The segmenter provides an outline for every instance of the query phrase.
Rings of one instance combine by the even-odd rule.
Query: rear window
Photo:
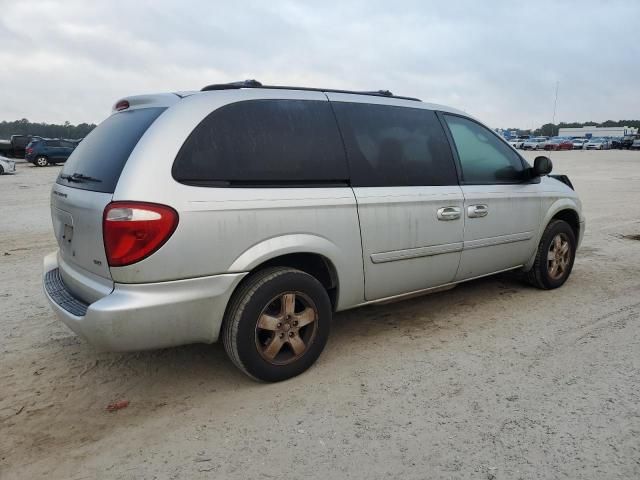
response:
[[[120,175],[129,156],[141,137],[158,116],[167,108],[156,107],[124,111],[111,115],[89,134],[75,149],[67,161],[56,182],[71,187],[99,192],[113,193]],[[70,181],[64,178],[75,175],[75,179]]]
[[[227,105],[209,114],[194,130],[186,140],[175,160],[172,170],[173,177],[180,182],[200,186],[269,186],[307,184],[341,184],[348,181],[348,172],[345,155],[336,122],[329,103],[325,101],[301,100],[248,100]]]

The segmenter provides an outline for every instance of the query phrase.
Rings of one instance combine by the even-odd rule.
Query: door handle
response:
[[[446,221],[459,219],[461,215],[461,209],[458,207],[451,206],[447,207],[442,207],[437,210],[437,216],[438,220]]]
[[[467,208],[467,213],[469,218],[476,218],[488,216],[487,215],[489,211],[488,206],[483,204],[479,204],[477,205],[472,205]]]

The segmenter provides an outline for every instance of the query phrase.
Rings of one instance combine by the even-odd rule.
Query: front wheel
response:
[[[222,337],[225,349],[233,363],[248,376],[262,381],[273,382],[284,380],[300,374],[309,368],[319,357],[328,339],[332,314],[331,304],[326,290],[319,281],[307,273],[291,268],[276,267],[259,271],[247,279],[232,296],[223,322]]]
[[[546,228],[540,241],[533,267],[527,273],[527,278],[531,284],[541,289],[554,289],[563,285],[571,273],[575,258],[576,246],[576,239],[573,230],[569,224],[562,220],[554,220]]]

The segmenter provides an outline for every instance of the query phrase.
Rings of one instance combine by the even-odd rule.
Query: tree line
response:
[[[13,135],[28,135],[39,136],[47,138],[57,138],[78,139],[83,138],[97,125],[84,123],[73,125],[67,121],[62,124],[35,123],[23,118],[20,120],[0,122],[0,139],[8,139]]]
[[[12,121],[4,121],[0,122],[0,139],[9,139],[12,134],[41,136],[47,138],[60,138],[77,139],[84,138],[97,125],[84,123],[73,125],[67,121],[63,124],[34,123],[24,119]],[[609,120],[600,123],[591,121],[582,123],[578,122],[561,122],[558,124],[548,123],[533,131],[516,128],[510,128],[505,130],[514,130],[521,134],[532,134],[536,136],[557,136],[560,128],[578,128],[584,126],[611,127],[622,127],[624,126],[640,128],[640,120],[620,120],[618,121]]]

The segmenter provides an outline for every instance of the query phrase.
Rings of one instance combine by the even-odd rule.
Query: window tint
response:
[[[350,166],[352,186],[409,186],[432,185],[451,185],[458,184],[451,152],[442,127],[433,111],[421,109],[359,103],[334,102],[333,104],[344,139]]]
[[[60,142],[57,140],[46,140],[45,143],[46,146],[51,147],[58,147],[60,146]]]
[[[139,109],[127,110],[113,114],[88,134],[86,138],[77,146],[65,164],[57,183],[76,188],[101,192],[113,193],[120,175],[132,151],[144,133],[165,108],[156,107]],[[78,173],[94,178],[100,181],[69,182],[63,179],[61,175],[72,175]]]
[[[505,183],[514,183],[521,179],[523,169],[523,164],[517,153],[489,130],[475,122],[465,118],[451,115],[444,115],[453,137],[458,154],[462,169],[462,177],[464,182],[470,184]]]
[[[254,185],[345,182],[349,179],[344,151],[330,103],[321,101],[289,100],[254,100],[234,103],[214,111],[195,128],[182,147],[173,166],[173,176],[178,181],[199,185]]]
[[[60,146],[63,147],[67,148],[71,148],[75,145],[71,142],[62,140],[60,142]]]

